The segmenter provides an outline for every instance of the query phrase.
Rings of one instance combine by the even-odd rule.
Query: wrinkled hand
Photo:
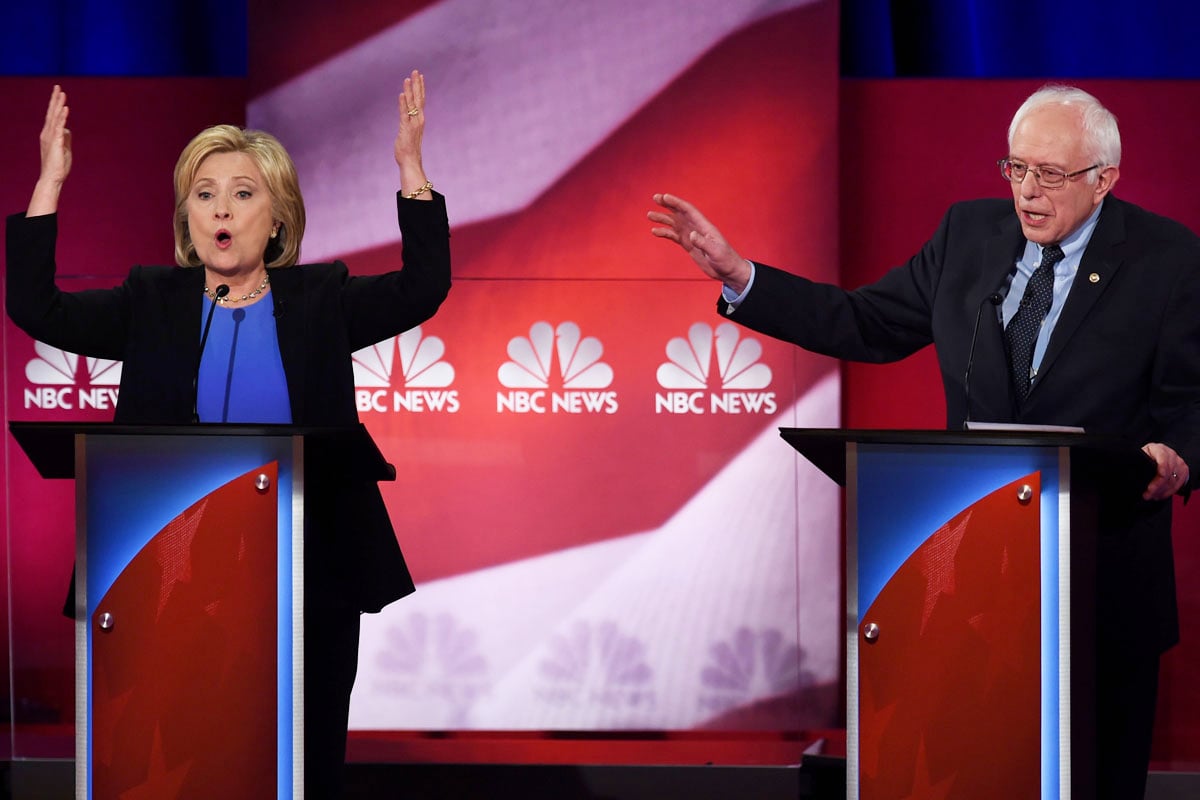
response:
[[[66,179],[70,171],[72,161],[71,142],[71,134],[66,125],[69,109],[66,103],[66,95],[59,85],[54,85],[40,137],[41,163],[41,174],[39,180],[47,180],[61,185]]]
[[[751,267],[729,244],[717,228],[711,223],[692,205],[681,198],[668,194],[654,194],[653,200],[666,211],[650,211],[646,218],[660,226],[650,229],[654,236],[674,241],[686,251],[706,275],[720,281],[739,294],[743,291],[751,276]]]
[[[69,110],[66,104],[66,95],[59,85],[54,85],[40,136],[41,169],[27,213],[30,217],[54,213],[57,209],[58,198],[72,166],[71,133],[66,127]]]
[[[414,69],[410,77],[405,79],[402,93],[398,97],[398,131],[394,141],[394,156],[401,174],[401,191],[406,194],[419,190],[427,181],[423,168],[421,148],[425,121],[425,84],[423,75]],[[420,199],[431,199],[427,191]]]
[[[1154,460],[1157,466],[1157,473],[1143,492],[1143,500],[1162,500],[1170,497],[1188,484],[1190,477],[1190,471],[1184,460],[1169,446],[1159,443],[1148,443],[1141,449]]]

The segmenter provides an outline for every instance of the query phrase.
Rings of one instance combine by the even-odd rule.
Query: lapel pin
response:
[[[1093,272],[1089,274],[1088,279],[1090,283],[1095,284],[1099,282],[1100,278],[1098,273]]]

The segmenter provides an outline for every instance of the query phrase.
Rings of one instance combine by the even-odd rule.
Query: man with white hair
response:
[[[1125,498],[1116,493],[1101,499],[1097,570],[1097,789],[1101,797],[1142,798],[1149,759],[1160,654],[1179,640],[1171,536],[1171,497],[1195,486],[1189,466],[1200,459],[1200,239],[1186,227],[1116,198],[1111,192],[1120,175],[1120,136],[1115,117],[1091,95],[1073,87],[1046,86],[1029,97],[1011,120],[1008,154],[997,163],[1014,199],[984,199],[954,204],[920,252],[870,285],[849,292],[742,258],[696,207],[673,195],[656,194],[652,234],[678,243],[707,275],[724,283],[718,313],[755,330],[835,358],[871,362],[895,361],[933,343],[941,366],[949,429],[961,429],[967,420],[1077,427],[1138,442],[1157,467],[1153,480]]]

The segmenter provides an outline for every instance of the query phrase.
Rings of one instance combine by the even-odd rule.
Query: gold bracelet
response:
[[[403,195],[407,199],[415,199],[426,192],[432,190],[433,186],[432,182],[426,180],[426,183],[417,190]]]

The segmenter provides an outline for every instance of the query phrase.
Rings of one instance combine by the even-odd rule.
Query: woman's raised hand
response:
[[[394,154],[396,162],[400,169],[401,192],[411,199],[432,199],[426,185],[428,181],[423,169],[421,153],[421,145],[425,122],[425,84],[423,75],[414,69],[410,77],[405,79],[402,93],[398,96],[398,131],[394,143]]]
[[[69,112],[66,95],[60,86],[54,85],[40,137],[41,170],[26,216],[36,216],[57,212],[58,198],[72,166],[71,133],[66,126]]]

